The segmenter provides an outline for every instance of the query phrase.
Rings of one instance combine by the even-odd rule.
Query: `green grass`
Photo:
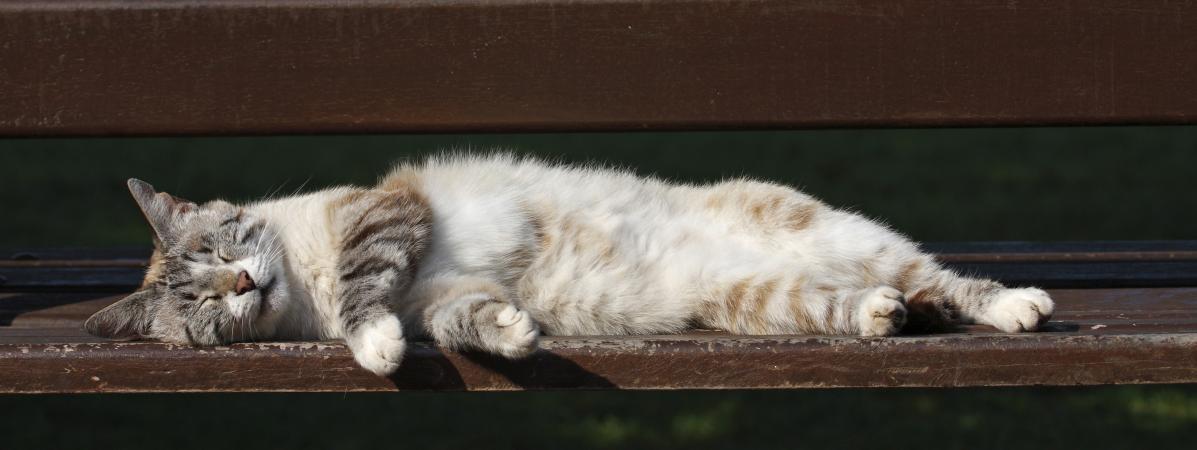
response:
[[[1130,127],[1126,128],[1062,128],[601,134],[352,136],[241,138],[0,140],[0,247],[148,245],[147,230],[124,188],[124,178],[139,177],[173,193],[199,201],[218,197],[244,201],[274,191],[290,192],[344,183],[371,183],[397,160],[441,149],[505,148],[568,161],[601,161],[676,180],[703,181],[743,175],[792,183],[830,202],[878,217],[922,241],[998,240],[1197,239],[1197,127]],[[1197,388],[1164,386],[1056,389],[743,391],[695,392],[406,393],[387,395],[0,396],[0,448],[223,448],[231,445],[270,448],[758,448],[831,447],[1006,449],[1022,447],[1189,448],[1197,441]]]
[[[926,449],[1101,448],[1188,449],[1197,439],[1197,389],[1176,387],[1059,389],[746,391],[509,393],[303,394],[39,397],[0,397],[0,405],[9,415],[0,425],[6,448],[170,448],[175,450],[221,448],[362,449],[386,448],[591,449],[657,448],[674,449],[734,448],[739,449],[846,448]]]

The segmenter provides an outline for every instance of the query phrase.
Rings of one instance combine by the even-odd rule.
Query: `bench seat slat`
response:
[[[414,342],[399,375],[387,381],[357,368],[343,344],[328,342],[252,343],[213,348],[195,348],[152,342],[112,342],[86,335],[78,325],[93,311],[120,297],[107,294],[0,294],[0,317],[7,317],[7,326],[0,326],[0,392],[325,391],[588,389],[691,389],[919,386],[923,387],[1027,385],[1066,385],[1197,382],[1197,288],[1053,290],[1059,306],[1056,318],[1039,333],[1008,335],[983,326],[969,326],[955,333],[877,339],[817,336],[731,336],[716,332],[696,332],[665,336],[602,337],[546,337],[539,352],[530,360],[510,362],[482,355],[443,352],[425,342]]]
[[[1147,324],[1153,321],[1178,320],[1183,324],[1197,326],[1197,288],[1135,288],[1131,289],[1057,289],[1049,290],[1056,302],[1055,322],[1118,323],[1122,322]],[[78,326],[93,313],[122,297],[111,293],[0,293],[0,330],[10,327],[30,328],[64,326]]]
[[[952,333],[875,339],[819,336],[736,336],[701,330],[667,336],[595,337],[545,337],[541,350],[529,360],[510,362],[483,355],[443,352],[426,342],[413,342],[401,372],[391,379],[377,378],[356,366],[344,345],[331,342],[252,343],[213,348],[195,348],[152,342],[115,342],[86,335],[80,325],[88,316],[129,292],[139,280],[146,251],[26,250],[0,266],[7,283],[0,287],[0,392],[132,392],[481,390],[560,389],[689,389],[825,387],[1067,385],[1197,382],[1197,294],[1190,243],[1095,243],[1085,244],[951,244],[938,248],[941,258],[959,268],[976,266],[991,273],[1026,274],[1040,282],[1065,274],[1085,287],[1078,289],[1049,289],[1057,302],[1056,314],[1042,332],[1008,336],[986,326],[969,326]],[[1139,283],[1169,276],[1178,287],[1099,288],[1120,275]],[[97,274],[120,275],[122,281],[96,287]],[[30,273],[55,283],[49,286],[28,282]]]
[[[1115,383],[1187,383],[1197,381],[1197,334],[1081,335],[1058,336],[1049,334],[959,336],[955,335],[880,339],[813,337],[767,337],[685,336],[545,339],[542,350],[527,360],[510,362],[483,355],[446,354],[419,342],[411,345],[400,372],[390,379],[378,378],[357,367],[343,345],[316,343],[242,344],[202,349],[155,343],[0,344],[0,392],[25,393],[63,392],[364,391],[424,390],[621,389],[724,389],[728,388],[937,387],[1028,385],[1085,385]]]

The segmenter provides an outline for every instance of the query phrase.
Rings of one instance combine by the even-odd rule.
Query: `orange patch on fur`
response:
[[[903,265],[895,277],[892,284],[895,288],[904,293],[911,289],[915,281],[917,276],[924,266],[922,259],[915,259]]]
[[[819,208],[817,203],[812,202],[810,203],[796,206],[791,208],[787,213],[784,222],[785,227],[794,231],[799,231],[807,228],[813,220],[815,215]]]
[[[586,257],[593,257],[602,264],[610,264],[616,259],[617,250],[613,241],[600,230],[573,217],[565,217],[561,222],[562,237],[571,243],[577,256]]]
[[[707,198],[705,205],[706,209],[713,210],[718,210],[722,209],[722,197],[717,195],[713,195]]]
[[[753,220],[764,225],[769,226],[774,225],[775,217],[784,202],[784,197],[778,196],[770,196],[772,197],[760,199],[751,205],[749,211]]]
[[[753,333],[764,334],[772,331],[768,325],[766,318],[768,303],[776,290],[778,281],[772,278],[756,288],[752,293],[754,297],[754,306],[752,311],[747,311],[748,315],[748,322],[752,325],[748,331]]]
[[[713,187],[705,203],[707,209],[720,210],[731,208],[733,212],[743,214],[743,220],[761,226],[767,231],[778,230],[789,230],[794,231],[806,229],[812,221],[821,205],[818,201],[806,197],[790,188],[764,183],[745,181],[723,183]]]
[[[232,292],[237,282],[238,275],[232,271],[228,270],[223,270],[215,276],[212,286],[215,291],[219,293]]]
[[[403,170],[394,173],[382,181],[376,188],[385,191],[418,191],[422,181],[420,176],[417,172],[410,170]]]
[[[733,284],[726,297],[726,304],[729,326],[737,323],[751,279],[744,279]],[[728,330],[731,331],[738,331],[736,330]]]
[[[334,200],[330,204],[331,209],[337,209],[356,202],[362,199],[367,193],[367,191],[358,189],[350,192]]]
[[[857,261],[856,265],[859,272],[862,284],[866,286],[875,286],[884,284],[881,276],[879,275],[877,266],[882,262],[876,259],[865,259],[867,260]]]
[[[786,294],[789,302],[790,312],[795,324],[796,332],[803,333],[819,333],[824,327],[810,313],[807,303],[807,298],[803,295],[804,283],[797,283],[788,290]]]
[[[160,250],[155,249],[150,257],[145,276],[139,289],[143,289],[159,281],[165,274],[165,259]]]

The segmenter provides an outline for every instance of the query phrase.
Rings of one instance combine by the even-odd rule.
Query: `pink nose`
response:
[[[255,290],[256,286],[254,280],[249,276],[248,272],[243,270],[238,274],[238,278],[234,289],[236,294],[239,295]]]

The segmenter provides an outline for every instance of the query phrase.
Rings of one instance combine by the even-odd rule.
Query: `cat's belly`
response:
[[[709,227],[685,217],[654,221],[650,218],[627,216],[598,216],[577,214],[567,216],[545,231],[545,245],[516,285],[518,301],[540,324],[545,334],[553,335],[644,334],[675,332],[686,328],[706,289],[702,274],[711,268],[711,252],[722,252],[725,257],[738,251],[719,243]]]

